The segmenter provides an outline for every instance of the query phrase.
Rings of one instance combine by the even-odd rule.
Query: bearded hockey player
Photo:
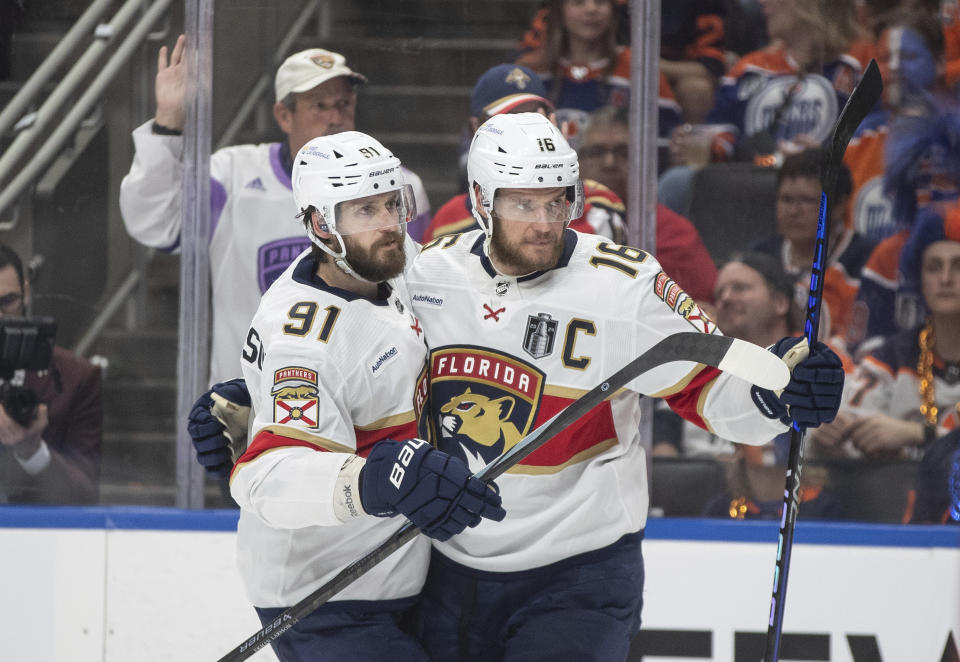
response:
[[[350,131],[309,141],[295,157],[292,180],[294,196],[311,243],[265,293],[246,336],[242,365],[254,412],[250,443],[231,474],[231,493],[242,509],[238,529],[238,562],[247,592],[264,624],[307,595],[399,527],[400,521],[381,519],[403,514],[428,535],[443,540],[488,517],[501,520],[505,514],[495,491],[471,475],[466,463],[417,438],[417,403],[426,352],[421,324],[412,312],[399,279],[405,264],[405,225],[415,214],[412,193],[404,181],[400,163],[381,143],[363,133]],[[427,660],[421,645],[397,625],[423,584],[429,553],[428,538],[420,536],[272,643],[280,660]]]
[[[430,403],[427,414],[440,449],[475,469],[512,447],[516,441],[667,335],[684,331],[719,333],[714,323],[647,252],[570,230],[566,225],[581,214],[583,201],[577,156],[557,129],[540,113],[494,115],[474,135],[468,158],[468,180],[479,230],[441,237],[425,245],[406,276],[415,313],[425,326],[429,348]],[[648,506],[645,454],[638,430],[641,394],[664,398],[679,415],[728,439],[759,445],[785,431],[792,420],[809,427],[834,418],[844,380],[839,358],[821,344],[793,370],[791,382],[781,396],[697,363],[674,362],[647,372],[497,479],[508,514],[501,523],[483,523],[446,541],[436,541],[418,612],[418,635],[433,659],[624,660],[640,624],[644,576],[641,547]],[[772,348],[781,356],[800,339],[787,337]]]

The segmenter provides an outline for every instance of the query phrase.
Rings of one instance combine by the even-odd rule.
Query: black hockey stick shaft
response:
[[[838,177],[847,146],[857,128],[879,99],[882,89],[882,82],[876,62],[871,60],[858,84],[850,95],[833,128],[831,140],[825,151],[821,169],[822,190],[805,325],[805,335],[812,350],[818,339],[824,280],[827,263],[830,213],[835,198]],[[789,568],[799,501],[800,482],[803,460],[805,431],[794,423],[791,432],[785,487],[778,541],[778,548],[764,656],[764,662],[778,662],[780,651]]]
[[[780,359],[764,349],[743,341],[723,336],[689,332],[667,336],[600,384],[580,397],[522,439],[513,447],[474,474],[489,483],[554,437],[628,383],[653,368],[673,361],[688,361],[715,367],[767,388],[783,388],[789,380],[789,371]],[[371,552],[345,568],[329,581],[299,602],[289,608],[222,658],[218,662],[240,662],[271,642],[419,534],[419,530],[409,521]]]

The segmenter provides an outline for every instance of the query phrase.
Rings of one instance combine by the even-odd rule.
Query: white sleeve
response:
[[[345,398],[345,383],[356,376],[342,374],[336,362],[301,340],[278,332],[263,337],[263,367],[244,361],[242,365],[255,412],[250,445],[238,461],[231,478],[231,494],[242,508],[251,512],[271,527],[291,529],[317,525],[333,526],[342,524],[334,508],[338,474],[346,461],[356,453],[356,437]],[[279,394],[283,384],[274,380],[286,369],[312,373],[316,381],[306,386],[301,385],[302,394],[290,400]],[[286,415],[292,404],[297,411],[310,412],[310,416],[291,417]],[[260,324],[255,317],[254,326],[280,328],[282,322]]]
[[[231,493],[240,507],[254,514],[266,524],[275,528],[295,529],[310,526],[333,526],[342,524],[335,514],[333,494],[340,469],[351,455],[344,453],[329,453],[301,447],[283,447],[265,453],[235,471],[230,483]]]
[[[751,445],[764,445],[789,428],[776,419],[770,419],[762,414],[750,395],[752,386],[749,382],[731,375],[722,373],[708,393],[704,407],[704,418],[709,424],[711,429],[717,436],[730,441]]]
[[[150,247],[169,250],[178,246],[182,222],[181,209],[181,194],[183,137],[156,135],[152,133],[152,120],[135,129],[132,135],[135,147],[134,158],[130,170],[120,184],[120,204],[121,214],[128,233],[139,242]]]
[[[750,396],[751,384],[737,377],[707,368],[700,372],[693,362],[673,362],[653,369],[633,382],[631,387],[639,392],[669,399],[673,409],[685,419],[705,427],[722,438],[739,443],[763,445],[787,429],[781,422],[765,417]],[[639,305],[634,326],[634,356],[638,356],[664,337],[674,333],[695,331],[723,335],[705,311],[660,269],[655,259],[647,258],[645,278],[635,280],[638,292],[623,294],[620,300],[628,300],[631,293]]]

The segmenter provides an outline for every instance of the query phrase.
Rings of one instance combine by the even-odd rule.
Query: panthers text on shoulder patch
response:
[[[294,425],[311,429],[317,428],[319,400],[316,371],[300,367],[285,367],[275,371],[271,394],[274,399],[274,422],[281,424]]]

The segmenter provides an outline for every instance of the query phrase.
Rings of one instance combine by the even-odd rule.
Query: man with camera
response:
[[[0,244],[0,503],[73,504],[97,502],[102,430],[101,379],[99,368],[68,350],[53,345],[54,325],[50,319],[24,319],[29,301],[29,285],[19,256],[7,246]]]

